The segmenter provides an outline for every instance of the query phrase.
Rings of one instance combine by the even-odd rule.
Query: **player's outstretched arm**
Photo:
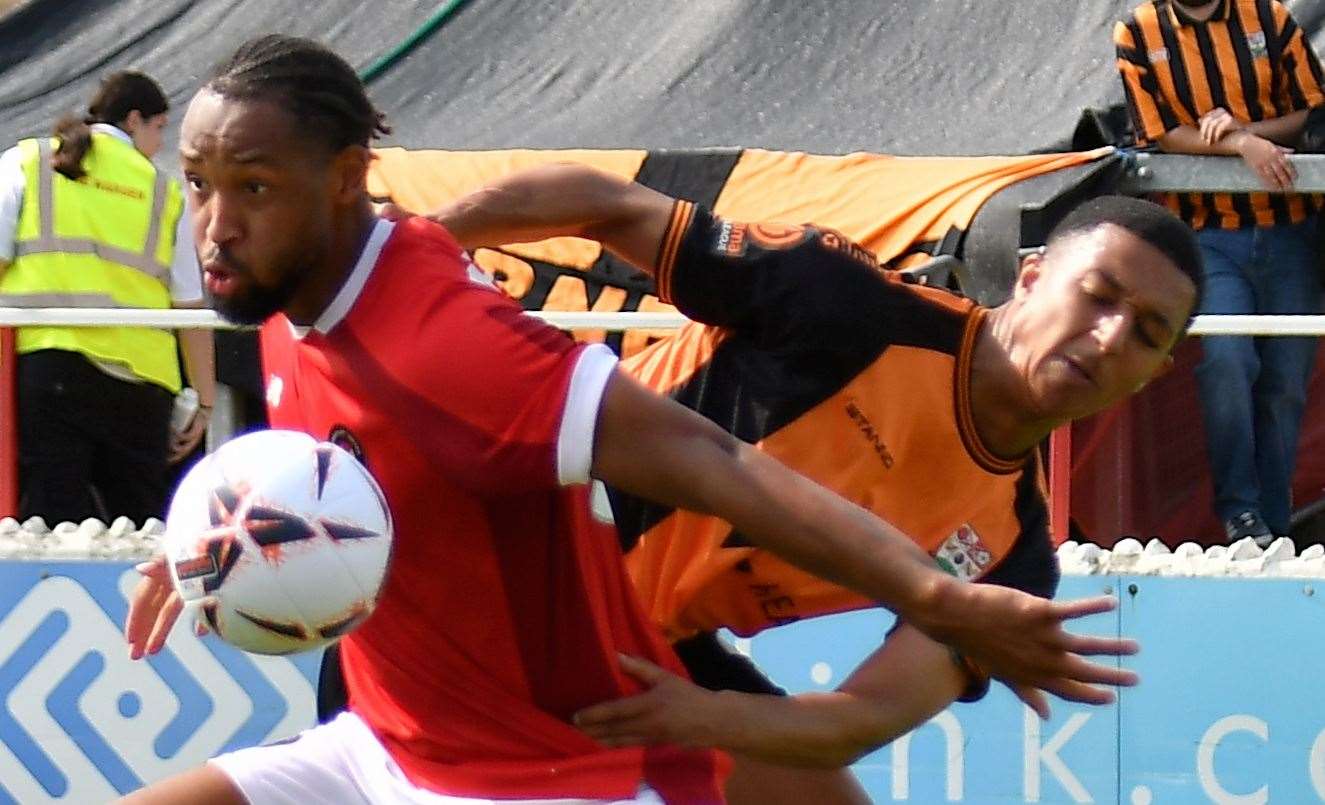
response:
[[[577,163],[558,163],[512,174],[489,186],[462,197],[427,217],[445,226],[463,247],[470,249],[563,236],[582,237],[600,242],[620,257],[643,270],[652,272],[673,209],[674,199],[638,184]]]
[[[744,757],[779,765],[824,768],[842,768],[917,727],[955,700],[965,687],[966,675],[953,661],[949,649],[905,625],[858,667],[837,691],[801,694],[787,697],[727,691],[711,692],[643,660],[623,656],[621,666],[649,688],[643,693],[586,708],[575,716],[575,724],[589,735],[608,746],[668,743],[722,749]]]
[[[1082,656],[1134,653],[1132,641],[1071,635],[1062,627],[1065,621],[1113,607],[1111,597],[1075,602],[1048,601],[1011,588],[963,583],[943,573],[925,552],[891,525],[797,473],[682,406],[657,395],[618,370],[608,382],[598,419],[591,473],[626,492],[664,504],[721,517],[754,542],[807,571],[876,600],[933,639],[955,647],[980,668],[1007,683],[1043,716],[1049,711],[1043,690],[1070,700],[1101,704],[1113,701],[1113,693],[1099,686],[1135,684],[1135,675],[1112,666],[1091,663]]]

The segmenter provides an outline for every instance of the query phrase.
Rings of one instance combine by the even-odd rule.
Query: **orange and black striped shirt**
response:
[[[697,322],[622,363],[628,372],[808,477],[887,519],[932,554],[941,566],[962,578],[1000,583],[1049,597],[1057,584],[1057,566],[1048,538],[1042,474],[1035,453],[1010,461],[994,455],[980,440],[971,417],[969,386],[973,349],[985,309],[945,291],[904,282],[899,274],[878,270],[873,255],[836,232],[816,227],[730,223],[686,202],[678,202],[659,253],[656,275],[660,294]],[[745,635],[786,621],[876,605],[856,594],[813,576],[752,545],[723,520],[656,505],[609,489],[609,498],[635,586],[653,619],[673,641],[723,626]]]
[[[1180,125],[1198,126],[1201,116],[1221,106],[1240,122],[1259,122],[1325,104],[1321,65],[1303,32],[1286,7],[1277,0],[1223,0],[1208,21],[1194,21],[1172,0],[1153,0],[1136,8],[1128,19],[1117,24],[1114,31],[1117,60],[1139,146],[1149,145]],[[1321,206],[1319,195],[1253,193],[1247,194],[1206,193],[1166,194],[1165,203],[1196,229],[1213,226],[1229,229],[1300,222]]]

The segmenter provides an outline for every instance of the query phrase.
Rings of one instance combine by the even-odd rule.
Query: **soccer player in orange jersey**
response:
[[[1055,229],[1044,252],[1026,257],[1011,301],[993,310],[878,269],[871,254],[834,231],[817,227],[739,223],[588,168],[565,165],[516,174],[433,215],[470,248],[569,235],[591,238],[655,277],[660,294],[697,322],[622,363],[634,377],[720,424],[730,432],[898,526],[953,576],[1052,596],[1059,576],[1048,536],[1042,473],[1036,447],[1053,428],[1125,398],[1167,367],[1200,296],[1200,257],[1190,232],[1175,216],[1153,203],[1115,196],[1086,203]],[[626,659],[627,669],[654,687],[646,694],[586,709],[577,721],[591,735],[613,746],[664,741],[728,749],[740,760],[727,791],[735,802],[864,801],[850,775],[785,768],[782,764],[840,767],[913,728],[955,700],[979,698],[989,681],[979,668],[904,622],[836,692],[784,698],[748,661],[724,649],[713,632],[723,626],[745,636],[791,620],[875,605],[871,600],[782,561],[722,519],[659,506],[609,487],[611,506],[633,580],[649,612],[675,646],[701,689],[645,662]]]

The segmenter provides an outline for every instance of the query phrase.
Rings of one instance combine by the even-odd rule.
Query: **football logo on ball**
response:
[[[187,606],[193,607],[217,635],[243,650],[265,654],[286,654],[321,647],[352,631],[371,614],[384,580],[390,554],[393,526],[383,493],[365,467],[344,449],[296,431],[266,430],[239,436],[202,460],[186,474],[174,496],[166,519],[165,552],[174,584]]]

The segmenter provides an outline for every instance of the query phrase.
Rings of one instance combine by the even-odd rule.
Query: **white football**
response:
[[[240,649],[261,654],[287,654],[325,646],[350,632],[372,614],[389,562],[392,539],[391,517],[382,491],[366,468],[346,450],[297,431],[267,430],[247,434],[229,441],[190,469],[179,485],[168,511],[164,540],[166,558],[176,590],[213,632]]]

